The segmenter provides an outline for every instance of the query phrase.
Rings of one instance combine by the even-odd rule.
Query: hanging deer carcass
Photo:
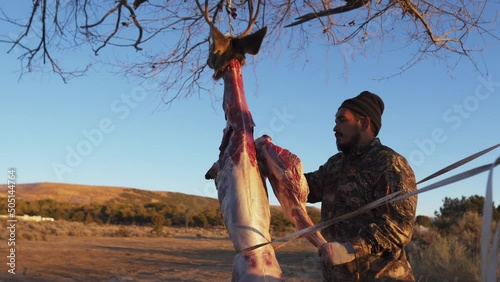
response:
[[[245,54],[257,55],[268,28],[263,28],[253,34],[249,34],[258,12],[258,6],[255,15],[251,14],[247,30],[237,37],[229,37],[224,35],[217,29],[208,16],[208,5],[206,1],[204,9],[197,0],[197,4],[211,28],[211,36],[212,44],[207,65],[215,70],[214,79],[223,78],[224,84],[223,109],[225,113],[226,123],[220,148],[219,159],[205,175],[205,179],[214,179],[217,190],[222,216],[227,230],[236,252],[233,265],[232,281],[283,281],[282,273],[273,248],[269,243],[272,239],[269,232],[270,224],[270,212],[268,199],[263,180],[258,167],[253,135],[254,123],[245,96],[241,68],[244,63]]]

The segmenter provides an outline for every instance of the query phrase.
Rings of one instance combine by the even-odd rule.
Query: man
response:
[[[321,213],[321,221],[327,220],[356,210],[361,207],[382,197],[397,191],[404,194],[417,190],[414,174],[406,159],[387,146],[382,145],[377,136],[381,127],[381,119],[385,104],[380,97],[366,90],[357,96],[343,102],[336,113],[334,130],[337,147],[340,152],[331,157],[316,171],[305,174],[310,190],[308,202],[322,202]],[[411,239],[417,203],[417,195],[399,201],[388,203],[364,213],[332,225],[321,231],[327,242],[318,249],[322,264],[324,281],[416,281],[403,248]]]

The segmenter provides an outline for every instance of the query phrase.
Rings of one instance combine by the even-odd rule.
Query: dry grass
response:
[[[21,241],[16,252],[18,256],[15,276],[6,271],[0,272],[0,281],[18,282],[77,281],[166,281],[189,282],[228,281],[231,277],[233,259],[235,254],[232,243],[229,239],[203,238],[189,235],[184,236],[178,235],[168,238],[132,238],[48,236],[46,241]],[[321,281],[321,272],[315,249],[307,240],[298,240],[275,252],[287,282],[314,282]],[[0,247],[1,253],[6,253],[6,244]]]
[[[432,228],[428,229],[416,228],[412,242],[408,247],[408,255],[418,281],[438,282],[445,281],[480,281],[479,236],[479,231],[481,224],[480,217],[476,214],[466,214],[457,225],[450,229],[450,233],[444,235]],[[51,222],[29,222],[19,221],[16,230],[17,239],[32,241],[50,241],[49,238],[60,237],[77,237],[122,238],[126,237],[133,238],[195,238],[212,240],[217,238],[227,240],[228,234],[224,227],[206,229],[196,228],[181,228],[163,227],[160,233],[155,232],[152,227],[137,226],[85,224],[78,222],[57,221]],[[0,240],[6,240],[7,233],[3,232],[0,235]],[[280,237],[284,232],[273,233],[274,238]],[[0,228],[5,228],[5,222],[0,221]],[[285,233],[290,233],[289,229]]]
[[[411,244],[408,247],[408,253],[417,281],[439,282],[446,281],[481,281],[480,258],[480,249],[481,217],[476,213],[466,213],[460,220],[445,233],[439,233],[436,229],[415,227]]]
[[[195,236],[199,238],[228,238],[227,232],[224,227],[203,229],[201,228],[181,228],[163,227],[160,233],[153,231],[153,228],[145,226],[106,225],[101,225],[93,223],[89,224],[85,224],[80,222],[56,221],[50,222],[28,222],[19,220],[17,224],[16,233],[17,238],[28,240],[46,240],[48,236],[94,237],[147,237],[151,238],[156,237],[165,237],[165,238],[177,236]],[[0,240],[6,240],[7,233],[3,232],[0,235]],[[6,222],[0,220],[0,228],[6,228]]]
[[[414,271],[417,281],[481,281],[480,243],[481,231],[481,218],[478,214],[468,213],[453,226],[444,232],[440,233],[433,229],[415,229],[414,236],[411,243],[408,247],[408,255]],[[80,237],[138,237],[181,238],[185,237],[208,238],[229,238],[224,227],[208,229],[194,228],[170,228],[164,227],[159,229],[143,226],[126,226],[87,224],[76,222],[57,221],[51,222],[25,222],[19,221],[15,232],[18,239],[32,241],[47,241],[55,236]],[[273,237],[280,237],[293,231],[285,228],[281,230],[277,230]],[[316,255],[314,251],[307,254],[316,265]],[[0,240],[6,240],[7,232],[0,233]],[[6,229],[6,222],[0,221],[0,228]],[[307,264],[302,254],[302,266]],[[313,273],[317,274],[317,269],[314,269]],[[81,189],[83,187],[73,187]]]
[[[54,221],[34,222],[19,220],[16,232],[18,237],[27,240],[46,240],[47,236],[95,237],[163,237],[167,238],[177,236],[194,236],[200,238],[230,238],[224,226],[205,228],[164,227],[158,233],[152,226],[120,225],[89,223],[75,222],[59,220]],[[290,234],[296,230],[292,227],[288,227],[284,230],[275,230],[271,232],[274,239]],[[0,221],[0,228],[6,228],[6,221]],[[6,239],[7,233],[0,233],[0,240]]]
[[[215,281],[227,281],[231,278],[232,262],[235,254],[232,243],[224,228],[201,229],[197,228],[163,228],[160,236],[154,233],[152,227],[102,225],[60,221],[48,222],[19,222],[16,227],[17,252],[16,277],[6,272],[0,273],[0,281],[156,281],[181,281],[192,282]],[[304,239],[299,239],[276,252],[283,273],[289,282],[311,282],[320,281],[321,273],[315,248]],[[0,241],[6,241],[6,232],[0,232]],[[5,222],[0,221],[0,228],[5,228]],[[5,244],[0,251],[7,252]]]
[[[467,249],[456,236],[438,236],[424,249],[420,251],[420,254],[412,257],[411,261],[416,278],[420,281],[480,281],[480,265],[479,254],[474,255],[470,255]]]

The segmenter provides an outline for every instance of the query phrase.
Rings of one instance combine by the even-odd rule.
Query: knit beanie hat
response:
[[[351,110],[365,117],[369,117],[371,121],[375,131],[375,136],[377,136],[380,130],[381,126],[381,117],[384,110],[384,104],[381,98],[377,95],[368,91],[363,91],[357,96],[353,98],[344,101],[339,108],[346,108]]]

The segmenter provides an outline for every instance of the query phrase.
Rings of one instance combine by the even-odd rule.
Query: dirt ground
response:
[[[72,237],[66,236],[47,236],[46,240],[33,241],[23,240],[16,243],[16,275],[8,273],[6,263],[2,263],[3,270],[0,274],[0,281],[226,281],[230,279],[234,254],[231,241],[226,238],[200,238],[186,235],[167,238]],[[286,281],[321,281],[321,273],[318,267],[318,261],[315,248],[309,243],[301,238],[289,243],[276,251],[278,260],[281,266]],[[0,249],[1,255],[7,263],[7,244],[1,244]]]

